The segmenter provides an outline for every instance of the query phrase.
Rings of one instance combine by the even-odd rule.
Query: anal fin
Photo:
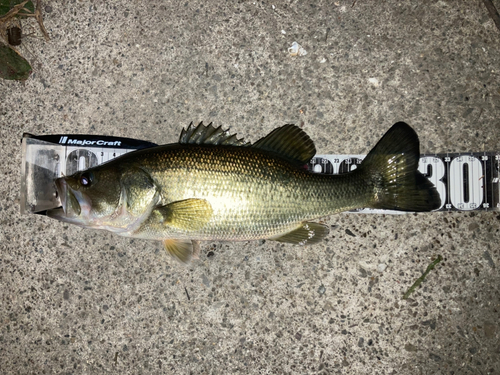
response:
[[[327,236],[329,232],[329,228],[325,225],[313,222],[304,222],[296,229],[290,232],[280,236],[271,238],[271,239],[276,241],[301,245],[306,245],[318,243],[322,240]]]

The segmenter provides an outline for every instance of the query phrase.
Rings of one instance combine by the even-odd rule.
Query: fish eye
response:
[[[93,177],[92,173],[89,172],[85,172],[81,174],[79,181],[81,186],[86,187],[90,187],[93,181]]]

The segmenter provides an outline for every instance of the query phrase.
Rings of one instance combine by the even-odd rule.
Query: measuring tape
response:
[[[71,175],[76,172],[96,166],[134,150],[156,146],[156,144],[150,142],[126,138],[88,135],[61,135],[35,136],[25,133],[22,140],[21,199],[21,213],[42,213],[46,210],[59,207],[60,202],[55,191],[54,180],[59,177]],[[455,153],[422,155],[419,164],[419,171],[427,177],[436,187],[442,203],[439,211],[500,210],[500,152],[482,152],[480,153]],[[352,171],[360,165],[365,155],[316,155],[308,164],[310,172],[329,174],[340,174]],[[400,214],[405,212],[397,211],[373,209],[361,209],[348,212],[369,213]]]

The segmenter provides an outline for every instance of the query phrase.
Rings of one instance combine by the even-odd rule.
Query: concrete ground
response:
[[[297,123],[313,138],[319,153],[366,153],[394,122],[404,120],[413,126],[421,138],[421,152],[500,151],[500,35],[481,1],[227,1],[110,1],[46,2],[44,15],[51,42],[28,36],[20,49],[34,65],[34,73],[25,83],[0,81],[0,224],[0,368],[2,374],[478,374],[500,374],[500,211],[379,215],[340,214],[326,219],[333,229],[325,242],[305,248],[273,242],[203,243],[201,259],[186,267],[168,258],[160,243],[126,239],[106,232],[82,229],[40,216],[19,214],[21,150],[19,141],[23,132],[38,134],[73,133],[116,135],[168,143],[176,141],[181,129],[192,121],[212,121],[254,141],[283,123]],[[438,254],[444,258],[410,299],[402,300],[402,295]],[[307,50],[307,56],[291,57],[287,50],[295,40]]]

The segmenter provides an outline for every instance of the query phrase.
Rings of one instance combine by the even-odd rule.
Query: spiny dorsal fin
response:
[[[249,146],[250,142],[245,142],[244,139],[237,139],[236,134],[230,134],[229,129],[223,130],[220,126],[216,128],[211,123],[206,126],[201,121],[200,124],[195,127],[192,122],[187,129],[183,129],[179,139],[179,143],[184,144],[201,144],[243,146]]]
[[[316,150],[313,142],[305,132],[295,125],[291,124],[288,124],[274,130],[269,134],[252,145],[253,147],[272,152],[277,153],[286,158],[294,162],[302,165],[308,163],[315,154]]]

